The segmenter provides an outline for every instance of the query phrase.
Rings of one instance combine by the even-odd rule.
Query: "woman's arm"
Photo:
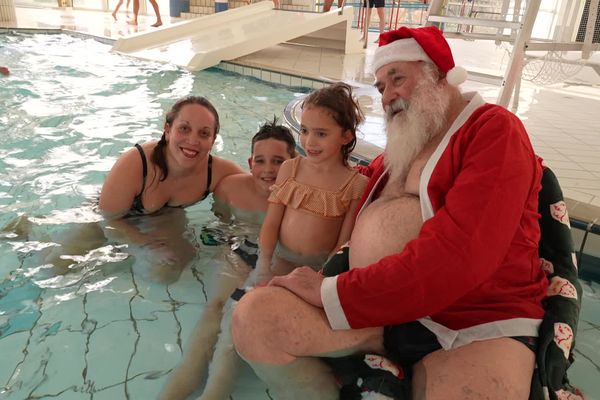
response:
[[[142,161],[139,153],[136,148],[132,148],[120,156],[108,174],[101,190],[99,202],[99,208],[107,218],[119,218],[126,214],[132,206],[134,198],[142,190],[143,182],[143,174]]]
[[[103,224],[106,237],[118,242],[143,246],[156,241],[156,239],[144,234],[134,225],[128,221],[121,218],[128,213],[136,196],[141,192],[143,185],[143,165],[139,152],[136,148],[132,148],[120,156],[110,171],[104,183],[100,194],[99,207],[107,221]]]

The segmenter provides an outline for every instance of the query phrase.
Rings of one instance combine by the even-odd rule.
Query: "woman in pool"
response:
[[[209,154],[219,131],[219,117],[213,105],[204,97],[191,96],[179,99],[167,114],[161,139],[138,145],[121,155],[109,173],[102,188],[98,206],[107,219],[100,224],[95,223],[78,224],[77,229],[68,230],[59,237],[43,239],[58,244],[42,254],[44,264],[51,264],[53,274],[64,274],[70,271],[76,263],[74,259],[105,244],[105,237],[128,245],[127,252],[135,257],[134,269],[156,281],[170,283],[177,280],[182,270],[196,256],[196,248],[186,239],[187,223],[186,215],[182,208],[205,199],[226,176],[244,172],[236,163]],[[20,216],[1,230],[26,238],[35,234],[35,224],[26,216]]]
[[[127,216],[153,214],[168,208],[180,208],[194,204],[205,199],[226,176],[243,172],[241,168],[233,162],[210,154],[219,130],[219,116],[213,105],[204,97],[190,96],[181,99],[175,103],[167,114],[161,139],[138,145],[123,154],[117,161],[107,176],[100,195],[99,208],[110,221],[105,233],[133,246],[133,253],[142,255],[151,263],[149,267],[152,274],[167,282],[177,279],[179,273],[195,254],[192,248],[180,249],[182,239],[180,235],[166,235],[163,230],[146,231],[128,222]],[[142,251],[136,253],[136,247]]]

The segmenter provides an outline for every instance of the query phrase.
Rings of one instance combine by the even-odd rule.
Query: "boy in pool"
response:
[[[211,290],[201,318],[192,333],[180,364],[174,369],[161,393],[159,398],[173,400],[187,398],[200,384],[210,363],[209,377],[201,398],[208,399],[227,398],[232,389],[236,374],[239,358],[233,349],[229,328],[232,302],[229,298],[235,290],[243,285],[255,263],[257,246],[253,243],[245,239],[234,238],[232,246],[225,253],[225,267],[215,273],[215,278],[210,286]],[[214,191],[215,202],[212,210],[222,219],[240,224],[253,232],[256,238],[266,213],[271,185],[275,183],[279,168],[285,160],[295,157],[295,141],[289,129],[274,121],[263,124],[252,139],[251,155],[249,159],[250,173],[235,174],[224,178]]]

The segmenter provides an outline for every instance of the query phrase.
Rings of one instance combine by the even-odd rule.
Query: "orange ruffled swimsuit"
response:
[[[347,211],[352,200],[360,198],[366,186],[365,180],[357,179],[359,176],[359,171],[354,171],[346,181],[335,191],[331,191],[305,184],[299,182],[295,179],[298,167],[303,157],[296,157],[293,162],[291,175],[283,182],[272,186],[272,191],[268,200],[274,203],[280,203],[298,210],[303,210],[323,218],[343,218]]]

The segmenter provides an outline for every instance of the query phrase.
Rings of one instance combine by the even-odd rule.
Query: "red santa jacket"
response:
[[[541,268],[538,253],[539,231],[537,205],[541,176],[541,166],[534,153],[526,132],[520,120],[504,108],[484,103],[478,95],[474,95],[466,109],[459,116],[425,166],[421,179],[420,194],[424,223],[418,238],[408,243],[401,253],[389,256],[370,266],[351,270],[336,277],[326,278],[321,288],[324,307],[332,328],[341,329],[391,325],[418,320],[435,333],[443,347],[452,348],[481,339],[510,336],[536,336],[543,313],[541,301],[545,294],[547,281]],[[384,173],[383,157],[379,156],[364,172],[371,177],[366,192],[373,190],[377,181]]]

